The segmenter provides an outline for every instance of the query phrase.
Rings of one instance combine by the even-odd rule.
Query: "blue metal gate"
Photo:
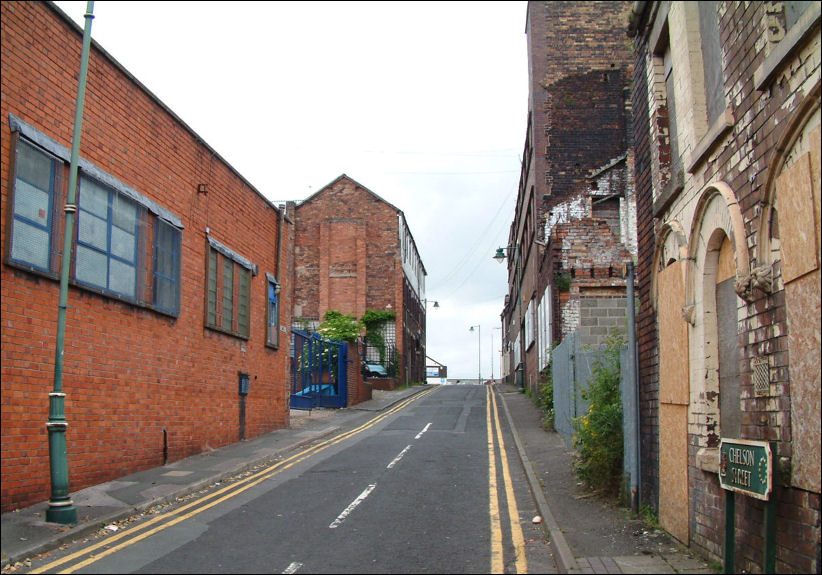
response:
[[[347,343],[323,338],[320,334],[292,329],[292,386],[290,398],[290,407],[294,409],[311,409],[317,407],[345,407],[347,403]]]

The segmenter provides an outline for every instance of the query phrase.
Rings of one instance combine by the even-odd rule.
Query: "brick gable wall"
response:
[[[296,208],[295,212],[296,238],[296,259],[295,304],[302,311],[294,316],[322,319],[326,311],[333,310],[361,318],[367,309],[385,309],[388,305],[397,310],[402,299],[396,298],[397,290],[402,290],[399,256],[399,240],[397,210],[349,178],[342,177]]]

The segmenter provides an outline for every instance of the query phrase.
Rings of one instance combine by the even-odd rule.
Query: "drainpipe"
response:
[[[281,271],[283,253],[282,252],[282,245],[284,232],[283,228],[285,221],[285,205],[281,204],[278,206],[279,214],[278,234],[277,245],[277,250],[276,263],[275,276],[278,282],[282,282],[280,275],[280,269]]]
[[[62,389],[63,362],[69,275],[76,209],[76,191],[78,176],[79,154],[91,37],[91,29],[94,1],[87,1],[81,61],[70,164],[70,175],[67,201],[64,209],[66,218],[61,269],[53,390],[49,395],[49,420],[47,424],[48,431],[51,483],[51,493],[46,514],[46,521],[63,524],[77,523],[77,511],[70,497],[69,487],[66,439],[67,422],[65,418],[65,394]]]
[[[633,514],[637,515],[639,510],[640,488],[640,399],[638,369],[638,355],[636,337],[634,281],[635,275],[633,262],[629,261],[626,265],[627,269],[626,279],[627,289],[627,320],[628,326],[627,349],[628,371],[630,380],[626,390],[633,396],[633,410],[632,425],[633,439],[631,447],[633,462],[630,485],[631,491],[631,509]]]
[[[279,212],[278,232],[275,277],[279,284],[277,296],[278,298],[278,314],[283,309],[282,300],[282,296],[283,292],[282,287],[284,282],[281,276],[283,253],[283,243],[285,219],[285,205],[281,204],[278,208]],[[278,346],[280,342],[280,336],[278,331],[276,339]],[[277,324],[279,331],[280,326],[279,318],[277,318]]]

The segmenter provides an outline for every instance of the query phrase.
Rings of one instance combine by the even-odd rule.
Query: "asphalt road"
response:
[[[556,571],[540,528],[532,523],[535,507],[503,413],[487,386],[436,386],[341,432],[303,448],[264,468],[171,508],[101,541],[89,540],[33,561],[31,572],[125,573],[513,573]]]

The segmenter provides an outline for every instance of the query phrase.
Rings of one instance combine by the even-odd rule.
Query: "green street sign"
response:
[[[719,476],[721,488],[738,492],[762,500],[768,500],[772,489],[772,452],[769,442],[738,439],[727,439],[723,438],[720,442],[720,453]]]

